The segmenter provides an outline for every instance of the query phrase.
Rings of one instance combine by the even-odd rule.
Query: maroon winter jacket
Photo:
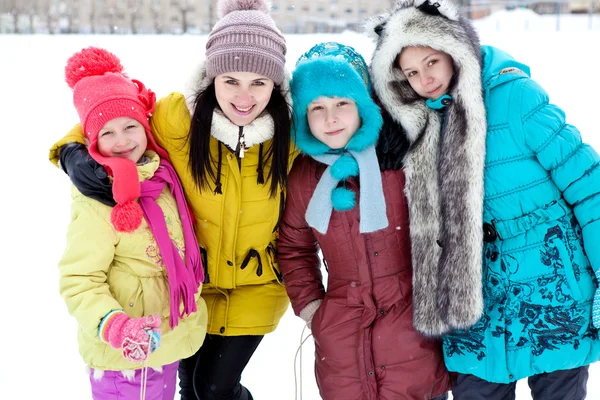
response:
[[[358,205],[346,212],[333,211],[327,233],[323,235],[308,226],[305,219],[306,209],[320,177],[327,167],[307,156],[300,156],[296,160],[289,178],[286,207],[280,227],[278,247],[280,265],[287,291],[296,315],[310,302],[317,299],[324,300],[311,322],[316,351],[315,371],[321,396],[326,400],[424,400],[439,396],[450,389],[450,377],[444,365],[440,342],[420,335],[412,326],[412,275],[407,201],[404,196],[405,177],[403,171],[382,171],[382,179],[387,208],[388,228],[368,234],[359,234],[358,181],[350,180],[347,187],[355,191]],[[324,289],[318,254],[320,246],[328,272],[327,290]]]

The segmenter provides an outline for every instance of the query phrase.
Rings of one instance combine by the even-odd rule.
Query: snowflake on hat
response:
[[[142,82],[130,78],[123,73],[123,68],[117,56],[104,49],[88,46],[70,57],[65,68],[65,78],[67,83],[73,90],[73,101],[81,122],[84,133],[89,142],[88,150],[91,156],[106,169],[113,180],[113,198],[117,204],[111,212],[111,222],[117,231],[132,232],[140,226],[143,215],[141,208],[136,201],[140,194],[140,187],[136,165],[132,160],[115,157],[106,157],[100,154],[97,147],[98,133],[107,122],[118,117],[128,117],[136,119],[144,126],[148,142],[147,149],[157,152],[161,158],[169,159],[166,153],[154,140],[149,124],[149,118],[152,114],[156,101],[155,94],[144,86]]]

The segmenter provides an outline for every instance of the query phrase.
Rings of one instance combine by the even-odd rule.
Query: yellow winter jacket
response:
[[[279,269],[275,254],[277,233],[276,228],[283,209],[284,188],[274,199],[269,192],[270,182],[266,181],[264,185],[257,184],[257,173],[259,145],[255,145],[246,151],[240,167],[236,157],[214,138],[209,139],[212,160],[218,161],[218,147],[222,145],[221,181],[223,194],[216,194],[211,190],[197,188],[190,173],[188,156],[189,148],[188,136],[191,118],[184,96],[180,93],[172,93],[158,101],[150,124],[157,143],[166,150],[179,177],[195,217],[195,229],[198,241],[205,255],[203,259],[207,268],[209,282],[203,286],[202,296],[206,301],[208,309],[208,333],[227,336],[252,335],[262,335],[274,331],[290,303],[284,287],[278,278]],[[50,160],[57,165],[59,147],[70,142],[84,142],[80,124],[50,149]],[[290,151],[289,168],[298,152],[293,146]],[[272,144],[270,139],[263,143],[265,149]],[[270,167],[269,163],[264,169],[266,177]],[[231,128],[237,131],[238,127],[231,123]]]
[[[180,320],[178,326],[171,330],[169,323],[169,290],[167,274],[158,251],[158,246],[145,219],[137,230],[131,233],[116,232],[110,222],[111,207],[83,195],[73,187],[72,215],[67,237],[67,247],[59,264],[60,276],[60,292],[65,300],[69,311],[77,320],[79,325],[78,338],[80,352],[85,362],[94,369],[111,370],[140,369],[141,364],[132,363],[124,359],[120,351],[101,341],[98,335],[98,327],[103,317],[113,309],[123,309],[131,318],[158,314],[162,316],[160,348],[148,358],[148,366],[159,367],[193,355],[202,345],[206,333],[207,313],[205,302],[198,293],[196,302],[198,311]],[[166,187],[156,201],[164,212],[170,236],[179,249],[184,245],[182,227],[176,202]],[[146,152],[151,158],[150,162],[138,167],[140,181],[151,178],[159,165],[159,158],[154,152]]]
[[[273,331],[288,307],[289,301],[284,286],[278,279],[279,269],[275,254],[277,233],[276,228],[284,205],[282,201],[283,193],[273,198],[269,194],[270,181],[262,185],[257,184],[257,173],[259,145],[255,145],[246,151],[239,166],[237,158],[212,136],[210,140],[210,152],[213,160],[218,161],[218,147],[222,145],[221,181],[223,194],[215,194],[212,188],[199,190],[193,181],[189,168],[189,147],[188,136],[191,118],[184,96],[180,93],[173,93],[158,101],[151,123],[155,139],[168,153],[173,165],[179,176],[196,219],[195,227],[199,243],[205,251],[209,281],[204,287],[202,295],[207,303],[209,316],[208,333],[230,336],[245,335],[262,335]],[[270,139],[263,143],[265,148],[271,145]],[[271,166],[267,164],[264,169],[266,176]],[[236,133],[239,127],[230,123]]]

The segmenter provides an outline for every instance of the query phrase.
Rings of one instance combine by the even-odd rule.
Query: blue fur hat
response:
[[[319,97],[342,97],[352,99],[356,104],[362,122],[361,126],[348,143],[345,148],[359,152],[377,141],[382,124],[381,111],[371,97],[371,84],[368,73],[368,69],[363,57],[351,47],[334,42],[324,42],[316,45],[298,59],[290,84],[294,108],[294,139],[297,146],[301,151],[309,155],[314,156],[327,153],[331,149],[312,135],[307,121],[307,107],[311,102]]]

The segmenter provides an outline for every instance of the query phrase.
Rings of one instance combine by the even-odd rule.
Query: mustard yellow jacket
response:
[[[69,311],[77,320],[79,325],[78,338],[80,352],[85,362],[94,369],[111,370],[137,369],[142,366],[123,359],[120,351],[101,341],[98,335],[98,326],[103,317],[113,309],[123,309],[131,318],[158,314],[162,317],[161,332],[160,348],[149,356],[148,365],[154,367],[162,366],[193,355],[202,345],[206,333],[207,313],[205,302],[198,293],[196,302],[198,311],[179,321],[178,326],[171,330],[169,324],[169,290],[167,274],[159,254],[157,244],[146,221],[133,233],[116,232],[110,222],[111,208],[72,189],[72,213],[67,238],[67,247],[59,264],[60,276],[60,292],[66,302]],[[180,218],[176,202],[166,187],[156,201],[164,212],[170,236],[180,250],[184,244]],[[149,152],[151,162],[138,167],[140,180],[151,178],[159,165],[159,158],[155,153]]]
[[[236,158],[221,143],[223,154],[221,168],[222,194],[215,194],[212,189],[199,190],[193,181],[189,168],[189,147],[188,136],[191,119],[184,95],[180,93],[172,93],[158,101],[150,124],[157,143],[166,150],[181,181],[188,201],[195,217],[195,229],[199,243],[205,253],[204,259],[210,281],[203,286],[202,295],[208,306],[208,333],[228,336],[249,335],[262,335],[274,331],[290,303],[284,287],[278,278],[279,268],[275,255],[277,232],[276,228],[283,209],[284,188],[275,198],[269,195],[270,182],[266,181],[264,185],[257,184],[257,172],[259,145],[256,144],[246,151],[240,167]],[[57,164],[59,147],[70,142],[84,143],[80,125],[76,125],[67,135],[53,146],[50,152],[50,159]],[[210,149],[212,159],[217,161],[219,141],[211,136]],[[289,169],[298,152],[292,145],[290,152]],[[265,177],[270,169],[270,163],[264,167]],[[271,144],[271,139],[264,142],[265,149]],[[232,124],[231,128],[237,131],[238,127]]]
[[[218,146],[222,146],[221,178],[222,194],[215,194],[212,188],[199,190],[193,181],[189,168],[189,147],[188,136],[191,118],[184,96],[179,93],[173,93],[158,102],[150,123],[156,140],[167,152],[179,176],[196,219],[195,229],[200,246],[206,250],[206,260],[209,282],[204,287],[202,295],[206,301],[209,315],[208,333],[228,336],[245,335],[262,335],[273,331],[288,307],[289,301],[283,284],[278,280],[279,268],[275,255],[276,228],[283,208],[282,195],[271,197],[269,192],[270,182],[261,185],[257,184],[258,143],[247,150],[239,166],[237,158],[212,136],[210,142],[210,152],[213,160],[218,161]],[[244,260],[254,253],[255,257],[250,257],[242,270]],[[266,149],[271,143],[271,139],[263,143]],[[271,167],[268,163],[264,169],[266,174]],[[238,127],[232,124],[230,128],[237,132]]]

